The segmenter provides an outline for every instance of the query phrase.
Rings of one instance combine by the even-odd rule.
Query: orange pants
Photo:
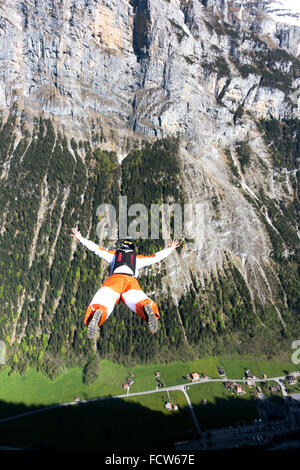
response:
[[[96,293],[87,309],[85,314],[84,323],[88,324],[95,310],[99,309],[103,312],[99,326],[109,317],[113,310],[114,306],[118,303],[120,299],[133,311],[136,313],[145,321],[146,319],[143,308],[146,304],[151,303],[155,315],[159,320],[160,316],[158,309],[157,304],[152,301],[142,290],[136,278],[122,274],[113,274],[107,279]]]

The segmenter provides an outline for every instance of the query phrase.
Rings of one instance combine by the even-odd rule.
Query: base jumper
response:
[[[169,247],[149,256],[137,255],[135,251],[135,245],[132,239],[126,239],[120,242],[117,250],[108,250],[99,246],[95,243],[83,237],[77,229],[72,228],[73,237],[98,256],[110,264],[110,276],[102,285],[96,293],[87,308],[85,315],[84,322],[87,326],[87,335],[90,339],[95,336],[98,330],[98,326],[102,325],[112,312],[114,307],[120,300],[145,321],[147,322],[150,330],[153,334],[157,332],[158,328],[158,320],[160,316],[157,305],[142,290],[137,280],[140,269],[160,261],[170,255],[180,244],[177,240],[170,242]]]

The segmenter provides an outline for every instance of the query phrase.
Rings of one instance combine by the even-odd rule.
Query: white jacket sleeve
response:
[[[101,247],[100,247],[95,243],[89,240],[82,237],[79,241],[87,248],[91,251],[95,253],[95,254],[109,263],[111,263],[113,259],[114,255],[114,251],[107,250]]]
[[[161,261],[165,258],[170,255],[173,250],[172,248],[166,248],[152,255],[148,256],[142,256],[138,255],[137,258],[137,268],[140,269],[146,266],[148,266]]]

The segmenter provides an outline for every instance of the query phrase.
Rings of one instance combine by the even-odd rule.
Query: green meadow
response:
[[[272,361],[268,361],[257,358],[258,359],[243,357],[238,359],[227,359],[220,360],[225,369],[228,378],[239,379],[245,377],[245,370],[248,369],[252,374],[259,378],[263,378],[263,374],[266,374],[268,378],[286,375],[293,371],[297,370],[297,366],[290,362]]]
[[[208,358],[184,363],[178,362],[165,365],[157,364],[130,368],[105,360],[101,361],[101,368],[99,376],[94,384],[87,386],[82,382],[82,368],[69,369],[53,381],[30,368],[26,376],[22,376],[17,373],[11,376],[8,375],[8,369],[2,370],[0,374],[0,401],[15,403],[22,403],[27,406],[48,405],[73,401],[74,397],[78,396],[83,400],[112,395],[126,395],[126,391],[122,389],[122,385],[130,375],[134,373],[134,383],[131,387],[131,393],[157,389],[157,385],[154,373],[159,370],[163,386],[168,386],[186,383],[186,375],[195,372],[201,372],[212,377],[218,377],[217,366],[218,358]]]
[[[293,363],[269,361],[250,358],[231,358],[210,357],[184,363],[178,362],[167,364],[153,364],[130,368],[105,360],[101,361],[100,373],[95,383],[88,386],[82,382],[82,368],[71,368],[52,381],[46,377],[38,373],[34,369],[30,369],[25,377],[17,373],[11,376],[8,375],[8,369],[0,370],[0,418],[7,415],[6,403],[29,407],[46,406],[73,401],[78,396],[82,400],[86,400],[101,397],[120,395],[126,395],[126,390],[122,389],[122,385],[132,372],[134,376],[134,382],[130,389],[131,393],[157,389],[157,385],[154,372],[159,371],[162,385],[166,387],[181,384],[187,384],[186,376],[194,372],[202,373],[212,378],[219,378],[217,364],[223,364],[228,379],[239,379],[245,375],[245,369],[250,369],[251,373],[259,377],[264,373],[269,377],[284,375],[297,369]],[[201,390],[205,389],[206,384],[200,384]],[[218,389],[217,383],[214,390]]]

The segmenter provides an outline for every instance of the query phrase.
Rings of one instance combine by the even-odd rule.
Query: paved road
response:
[[[194,410],[193,406],[187,393],[186,390],[185,386],[182,386],[180,390],[182,391],[187,401],[189,409],[197,431],[200,435],[201,434],[201,430],[195,413]]]

